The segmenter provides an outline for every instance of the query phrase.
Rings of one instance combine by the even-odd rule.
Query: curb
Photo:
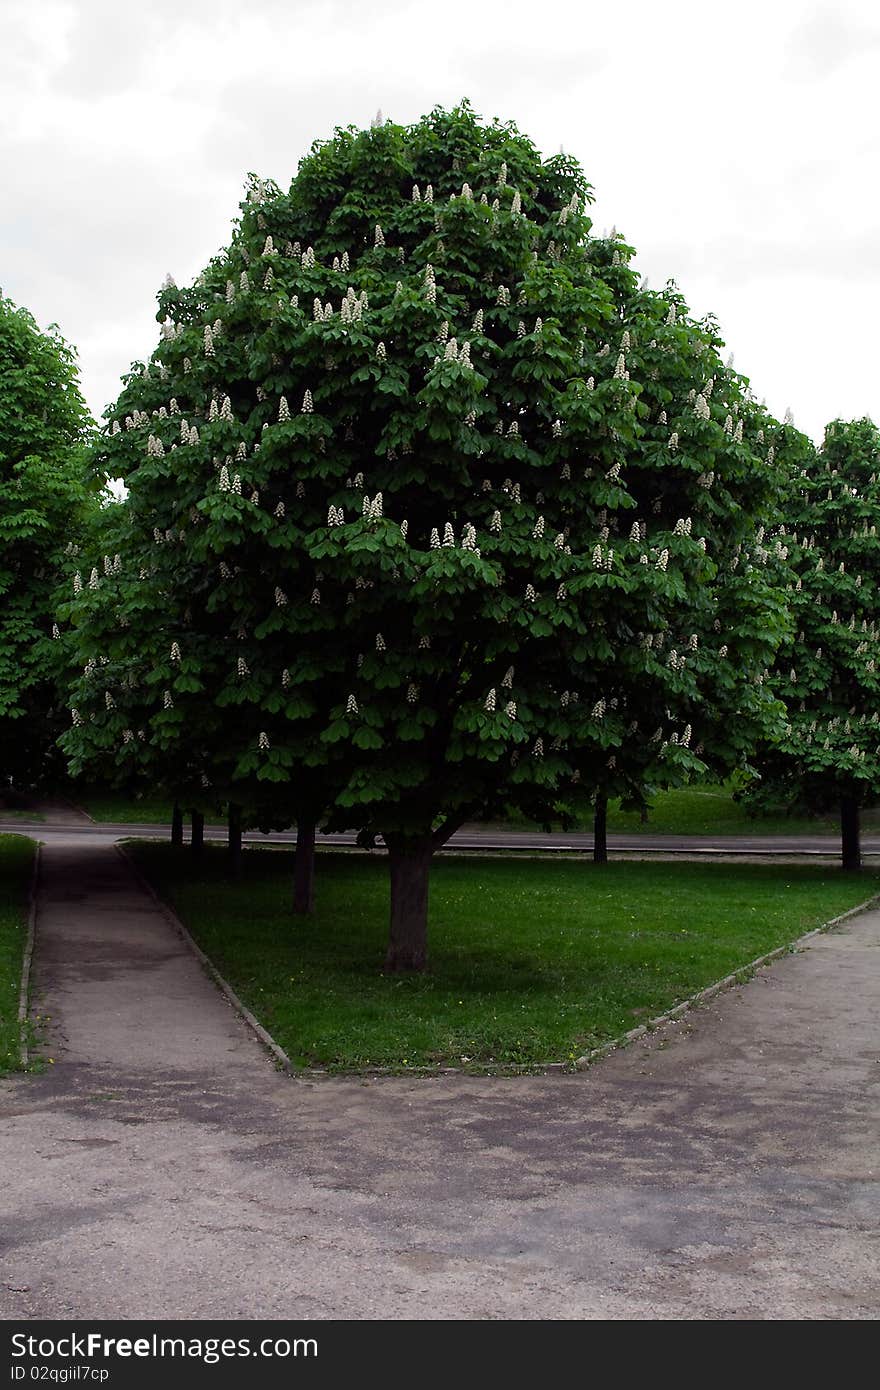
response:
[[[29,1050],[26,1035],[26,1026],[29,1009],[29,993],[31,968],[35,938],[36,902],[42,846],[37,842],[34,856],[32,873],[29,891],[26,941],[22,961],[22,970],[18,1006],[18,1014],[20,1063],[23,1069],[29,1066]]]
[[[121,845],[114,844],[114,848],[125,863],[141,887],[152,899],[170,924],[182,939],[214,983],[264,1047],[270,1052],[281,1069],[290,1073],[301,1073],[302,1069],[295,1067],[288,1056],[251,1012],[202,950],[172,909],[158,894],[141,872],[131,857]]]
[[[594,1063],[670,1023],[736,985],[744,983],[753,972],[784,956],[804,949],[813,938],[826,933],[846,920],[880,904],[880,894],[873,896],[864,902],[815,928],[789,944],[778,947],[746,964],[709,986],[695,993],[667,1012],[576,1059],[573,1066],[579,1071],[585,1071]]]

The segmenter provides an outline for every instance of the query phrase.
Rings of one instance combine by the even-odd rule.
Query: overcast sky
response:
[[[378,109],[400,123],[467,96],[480,115],[514,120],[547,156],[563,148],[580,160],[595,190],[595,229],[616,225],[639,250],[635,264],[657,288],[674,277],[696,313],[715,312],[736,365],[778,418],[790,406],[797,425],[818,440],[830,418],[880,414],[880,121],[880,9],[870,0],[739,0],[733,5],[692,0],[579,0],[371,0],[142,0],[3,0],[0,288],[45,325],[54,320],[79,351],[84,393],[97,417],[118,392],[120,374],[157,343],[154,297],[167,271],[183,284],[228,240],[248,170],[287,186],[304,152],[338,125],[368,125]]]

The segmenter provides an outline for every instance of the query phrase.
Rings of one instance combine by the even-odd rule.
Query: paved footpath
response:
[[[664,1031],[581,1074],[515,1078],[290,1079],[277,1071],[109,844],[83,839],[54,821],[46,827],[35,967],[36,1008],[50,1017],[51,1068],[0,1083],[0,1317],[11,1318],[169,1317],[575,1319],[868,1319],[880,1314],[878,1149],[880,912],[866,912]]]

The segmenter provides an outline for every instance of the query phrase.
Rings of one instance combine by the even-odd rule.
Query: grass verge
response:
[[[72,799],[98,823],[152,824],[170,826],[172,815],[172,807],[166,798],[147,793],[137,798],[123,793],[101,788],[74,787],[70,794]]]
[[[19,1069],[21,1064],[20,1049],[21,1042],[18,1013],[23,957],[27,932],[27,900],[35,850],[33,842],[22,836],[0,834],[0,1075]]]
[[[457,1066],[478,1068],[565,1063],[643,1022],[769,950],[787,943],[880,890],[880,874],[847,877],[829,868],[761,865],[618,863],[597,867],[582,860],[438,857],[431,882],[430,973],[416,978],[382,975],[389,898],[384,858],[320,851],[318,858],[318,909],[313,919],[294,919],[289,912],[292,854],[254,849],[246,852],[242,881],[229,883],[223,850],[207,851],[200,866],[165,846],[135,843],[127,847],[144,873],[176,911],[216,967],[296,1064],[340,1069]]]
[[[743,805],[734,801],[729,786],[714,784],[703,784],[655,794],[647,821],[643,822],[637,813],[622,811],[616,802],[608,807],[608,833],[759,836],[764,835],[819,835],[840,836],[840,820],[833,816],[808,817],[783,814],[749,814]],[[862,811],[862,833],[872,833],[880,829],[880,809]]]

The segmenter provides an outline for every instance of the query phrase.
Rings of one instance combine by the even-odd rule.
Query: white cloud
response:
[[[653,284],[675,277],[697,312],[715,311],[743,370],[776,412],[790,404],[799,423],[817,437],[825,421],[839,414],[880,413],[872,367],[878,298],[876,71],[880,32],[871,6],[851,0],[836,5],[742,0],[733,10],[688,0],[632,0],[626,11],[570,1],[447,0],[441,10],[413,0],[380,0],[368,7],[307,0],[159,0],[137,7],[114,0],[6,0],[4,62],[0,82],[5,118],[0,140],[8,199],[0,243],[3,290],[78,344],[87,397],[97,413],[117,394],[120,373],[155,343],[154,294],[167,270],[186,281],[227,241],[248,169],[286,185],[314,139],[328,137],[336,125],[367,125],[378,107],[402,122],[467,96],[484,116],[512,119],[548,154],[562,147],[580,159],[596,192],[595,222],[623,228]]]

